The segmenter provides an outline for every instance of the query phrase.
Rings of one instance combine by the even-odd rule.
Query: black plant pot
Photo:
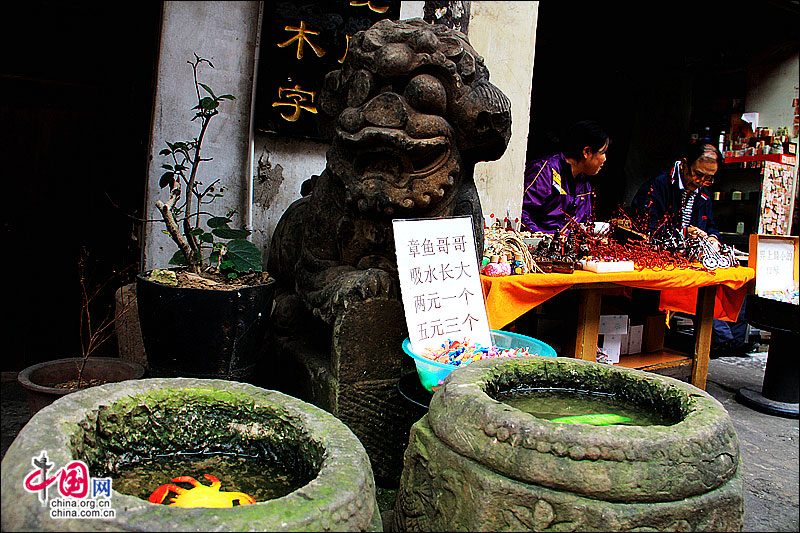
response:
[[[232,290],[217,290],[173,287],[147,280],[148,272],[137,276],[137,302],[143,343],[147,357],[150,376],[155,377],[188,377],[245,381],[252,376],[265,335],[268,319],[273,307],[275,279],[263,284]]]

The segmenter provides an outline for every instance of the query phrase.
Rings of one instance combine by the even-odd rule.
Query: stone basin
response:
[[[287,395],[246,384],[224,380],[178,378],[133,380],[94,387],[67,395],[37,413],[17,436],[2,461],[2,530],[63,531],[67,530],[144,531],[188,530],[207,531],[319,531],[324,530],[381,531],[381,524],[371,467],[363,446],[346,426],[327,412]],[[225,509],[185,509],[150,503],[146,500],[112,491],[109,501],[116,515],[113,519],[52,519],[35,494],[25,491],[23,480],[33,470],[32,459],[45,451],[54,471],[77,459],[87,464],[92,478],[106,478],[116,464],[156,455],[182,453],[264,453],[309,472],[309,483],[281,498]],[[47,490],[49,499],[60,498],[56,482]]]
[[[477,361],[451,374],[431,400],[429,412],[412,427],[394,514],[393,529],[410,531],[451,530],[534,531],[742,530],[744,505],[738,440],[726,409],[709,394],[689,384],[665,376],[574,359],[558,358],[512,358]],[[494,399],[497,394],[521,388],[571,389],[612,394],[643,407],[666,413],[676,423],[662,426],[600,426],[561,424],[541,419]]]

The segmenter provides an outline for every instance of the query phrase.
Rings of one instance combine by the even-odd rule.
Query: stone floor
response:
[[[767,352],[754,352],[744,357],[722,357],[710,361],[707,391],[724,405],[730,414],[738,435],[744,473],[745,503],[744,531],[800,531],[799,509],[800,505],[799,431],[797,419],[784,418],[760,413],[736,402],[736,392],[743,387],[760,390],[767,357]],[[30,419],[24,391],[16,381],[16,373],[4,373],[2,377],[2,450],[3,456],[19,431]],[[395,490],[379,488],[379,506],[388,515],[391,511]]]

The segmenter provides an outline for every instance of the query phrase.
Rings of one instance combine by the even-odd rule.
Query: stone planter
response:
[[[181,530],[214,531],[257,530],[261,531],[342,530],[380,531],[381,524],[371,467],[364,448],[349,429],[331,415],[311,405],[281,393],[238,382],[182,378],[139,380],[100,386],[70,394],[37,413],[15,439],[2,461],[2,530],[7,531],[126,530],[149,531]],[[188,509],[152,504],[146,500],[112,491],[109,501],[117,516],[112,519],[52,519],[35,494],[26,491],[22,482],[33,469],[31,461],[44,450],[56,470],[76,459],[88,464],[91,477],[108,477],[111,468],[123,461],[152,455],[210,451],[256,454],[267,450],[279,461],[292,461],[296,468],[310,470],[311,482],[281,498],[225,509]],[[50,489],[50,498],[59,496],[56,482]]]
[[[540,530],[619,531],[649,528],[660,530],[742,530],[743,499],[738,440],[727,411],[705,391],[669,377],[573,359],[522,358],[478,361],[451,375],[432,398],[428,414],[412,427],[394,517],[396,530],[484,530],[501,531]],[[642,406],[667,413],[678,422],[669,426],[597,426],[560,424],[540,419],[493,399],[495,394],[521,387],[568,388],[614,394]]]

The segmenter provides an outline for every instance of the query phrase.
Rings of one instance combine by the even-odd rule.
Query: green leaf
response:
[[[191,236],[192,235],[197,236],[202,234],[206,232],[201,228],[195,228],[190,231]]]
[[[244,239],[252,233],[248,230],[236,229],[225,227],[217,227],[212,230],[212,233],[218,237],[225,239]]]
[[[204,110],[213,110],[217,108],[219,104],[219,102],[212,98],[208,97],[205,97],[200,100],[200,107]]]
[[[172,153],[170,149],[164,149],[159,152],[159,155],[168,155]]]
[[[260,269],[262,259],[260,249],[250,241],[240,239],[230,241],[227,245],[227,251],[225,255],[225,260],[233,263],[233,269],[237,272],[246,272],[253,270]]]
[[[217,98],[215,94],[213,92],[211,88],[206,85],[202,83],[198,83],[201,87],[209,93],[212,97],[216,99]]]
[[[168,186],[172,187],[174,183],[174,172],[165,172],[161,177],[159,183],[161,188],[164,188]]]
[[[229,100],[235,100],[235,98],[234,96],[229,94],[225,94],[218,97],[216,98],[219,100],[224,100],[222,99]]]
[[[173,255],[169,261],[169,264],[174,265],[185,266],[189,265],[182,250],[177,250]]]
[[[208,243],[213,243],[214,241],[214,237],[212,233],[208,232],[204,232],[200,235],[199,239],[201,242]]]
[[[226,217],[213,217],[208,219],[207,225],[212,228],[226,227],[231,222],[230,218]]]
[[[164,169],[169,170],[173,170],[173,169],[172,165],[164,164],[163,164],[160,166]]]

